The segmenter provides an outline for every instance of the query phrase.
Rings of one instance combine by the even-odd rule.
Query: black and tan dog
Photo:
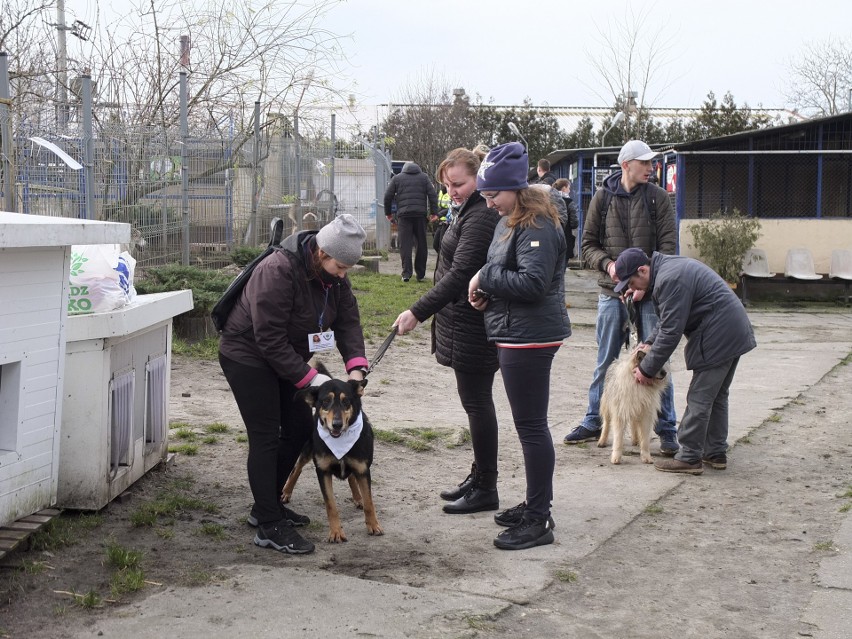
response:
[[[382,535],[383,531],[377,519],[372,496],[370,469],[373,460],[374,436],[369,420],[363,412],[361,398],[367,381],[343,380],[332,379],[317,387],[309,387],[298,392],[294,401],[304,400],[314,408],[311,440],[307,442],[285,484],[282,493],[282,502],[287,503],[304,466],[313,460],[326,508],[330,529],[328,541],[336,543],[347,540],[341,524],[333,489],[333,477],[348,480],[356,506],[363,508],[368,532],[372,535]],[[317,367],[323,374],[328,374],[321,365]]]

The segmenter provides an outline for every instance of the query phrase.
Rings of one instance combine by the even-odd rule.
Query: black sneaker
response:
[[[282,505],[280,505],[281,518],[287,520],[292,526],[301,527],[310,524],[310,520],[308,516],[301,515],[290,509]],[[257,527],[259,523],[254,509],[253,507],[246,521],[251,527]]]
[[[600,429],[596,430],[591,430],[582,424],[568,434],[564,438],[563,442],[566,444],[571,445],[592,441],[597,441],[599,438],[601,433]]]
[[[679,446],[675,432],[665,431],[659,434],[660,444],[660,452],[663,456],[672,457],[678,452]]]
[[[526,502],[522,502],[516,506],[505,510],[494,515],[494,520],[499,526],[510,527],[518,525],[523,519],[524,512],[526,507]],[[551,515],[549,518],[550,529],[555,529],[556,525]]]
[[[716,470],[725,470],[727,465],[727,459],[725,453],[719,453],[711,455],[705,455],[702,459],[703,463],[707,465]]]
[[[254,539],[255,544],[262,547],[270,547],[281,552],[292,554],[307,554],[313,552],[315,548],[314,544],[302,538],[289,522],[284,519],[275,524],[258,526],[256,535]]]
[[[555,540],[549,519],[528,519],[524,518],[520,523],[501,532],[494,540],[494,544],[497,548],[509,550],[520,550],[550,544]]]

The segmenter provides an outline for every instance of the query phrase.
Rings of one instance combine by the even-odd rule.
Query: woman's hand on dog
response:
[[[401,313],[394,322],[394,325],[397,329],[397,335],[404,335],[414,329],[419,323],[419,321],[409,309]]]

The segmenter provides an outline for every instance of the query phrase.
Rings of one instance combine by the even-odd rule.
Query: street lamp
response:
[[[528,150],[529,146],[526,139],[524,137],[517,126],[514,122],[511,121],[506,123],[511,133],[512,133],[522,141],[524,146],[525,150]]]
[[[625,115],[623,111],[619,111],[614,117],[609,128],[605,131],[602,137],[601,142],[601,147],[605,146],[605,141],[606,137],[614,127],[615,127],[624,119]]]

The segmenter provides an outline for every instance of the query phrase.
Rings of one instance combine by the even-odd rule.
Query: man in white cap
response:
[[[643,141],[631,140],[622,147],[618,157],[619,170],[607,177],[592,199],[585,220],[581,243],[581,254],[586,267],[600,271],[598,282],[600,286],[596,332],[598,347],[597,363],[589,390],[588,408],[582,422],[563,439],[566,444],[575,444],[599,439],[601,427],[599,409],[606,371],[625,343],[628,313],[619,293],[615,292],[615,261],[624,250],[634,247],[642,249],[649,257],[655,251],[670,255],[676,252],[676,228],[674,211],[665,191],[648,181],[653,171],[653,160],[659,156]],[[673,388],[671,383],[665,393],[655,430],[660,438],[660,453],[672,457],[678,450],[676,419],[673,398]],[[643,300],[644,291],[635,291],[632,298],[636,306],[639,339],[644,340],[654,329],[658,321],[653,304]]]

